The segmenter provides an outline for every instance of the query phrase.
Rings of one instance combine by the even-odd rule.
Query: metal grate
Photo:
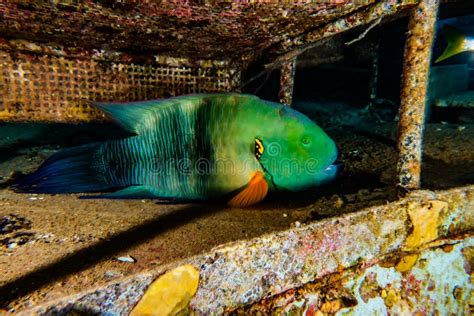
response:
[[[5,50],[0,52],[0,120],[17,121],[33,120],[40,121],[73,122],[99,120],[104,118],[102,114],[88,105],[88,100],[103,101],[131,101],[155,99],[175,95],[205,92],[229,91],[238,85],[238,72],[230,68],[218,68],[213,64],[208,67],[200,66],[182,66],[175,62],[171,65],[162,64],[142,65],[102,61],[25,53]]]

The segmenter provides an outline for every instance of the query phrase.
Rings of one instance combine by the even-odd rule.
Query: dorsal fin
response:
[[[120,103],[106,103],[90,102],[91,105],[99,109],[106,114],[106,116],[112,119],[116,122],[122,127],[126,130],[133,133],[138,133],[139,129],[139,126],[143,123],[144,119],[147,115],[150,115],[154,108],[155,108],[164,102],[163,100],[151,100],[149,101],[138,102]]]
[[[151,117],[165,107],[180,104],[195,104],[208,100],[222,100],[226,101],[226,98],[233,97],[239,97],[240,101],[244,100],[259,99],[255,96],[249,95],[243,95],[232,93],[221,93],[217,94],[198,94],[186,95],[164,99],[160,99],[145,101],[121,103],[110,103],[90,102],[91,105],[99,109],[125,129],[130,132],[138,134],[143,123],[145,123],[147,117]]]
[[[138,134],[142,125],[147,120],[145,119],[153,116],[153,114],[158,112],[165,107],[179,104],[199,102],[206,95],[185,95],[187,96],[182,96],[165,99],[160,99],[144,101],[119,103],[120,102],[112,103],[106,103],[90,102],[91,105],[99,109],[116,122],[127,131]]]

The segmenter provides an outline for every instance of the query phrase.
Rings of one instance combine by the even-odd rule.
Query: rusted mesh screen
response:
[[[232,90],[238,80],[238,73],[232,69],[211,67],[195,67],[171,65],[140,65],[110,62],[102,62],[91,59],[76,59],[47,55],[41,55],[8,51],[0,51],[0,120],[11,121],[33,120],[42,121],[72,122],[98,120],[103,119],[103,115],[88,105],[88,100],[103,101],[127,101],[146,100],[191,93],[227,91]]]

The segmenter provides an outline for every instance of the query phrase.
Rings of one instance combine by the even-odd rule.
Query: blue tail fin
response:
[[[24,177],[17,182],[13,187],[16,192],[33,193],[70,193],[93,192],[110,189],[112,185],[108,184],[98,172],[92,169],[94,162],[94,153],[100,144],[91,144],[63,150],[53,155],[42,164],[37,171]]]

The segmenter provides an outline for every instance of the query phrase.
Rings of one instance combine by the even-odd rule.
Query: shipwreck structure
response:
[[[291,106],[297,57],[323,40],[345,31],[356,29],[361,40],[371,29],[400,18],[408,18],[408,31],[405,48],[397,145],[399,154],[397,168],[400,199],[394,202],[327,219],[218,246],[207,252],[145,270],[80,293],[41,303],[24,313],[65,314],[75,311],[108,314],[128,314],[155,278],[173,267],[189,263],[199,270],[199,286],[187,309],[198,314],[229,313],[243,314],[252,313],[298,312],[313,315],[319,313],[353,313],[363,315],[379,312],[422,314],[455,312],[468,314],[472,307],[472,288],[474,209],[474,187],[469,186],[434,192],[422,190],[420,179],[425,107],[431,52],[440,0],[297,1],[293,3],[275,4],[264,1],[236,1],[218,4],[197,1],[156,3],[145,1],[105,1],[47,1],[2,1],[0,9],[0,121],[87,122],[104,120],[101,114],[88,105],[88,100],[105,101],[135,101],[199,92],[240,91],[246,84],[243,75],[249,65],[259,60],[263,65],[262,77],[270,70],[279,71],[280,85],[278,96],[281,102]],[[29,288],[18,281],[4,284],[0,290],[6,303],[29,294]],[[446,1],[446,6],[473,9],[471,1]],[[21,282],[34,282],[26,276]],[[41,272],[53,273],[54,267]]]

